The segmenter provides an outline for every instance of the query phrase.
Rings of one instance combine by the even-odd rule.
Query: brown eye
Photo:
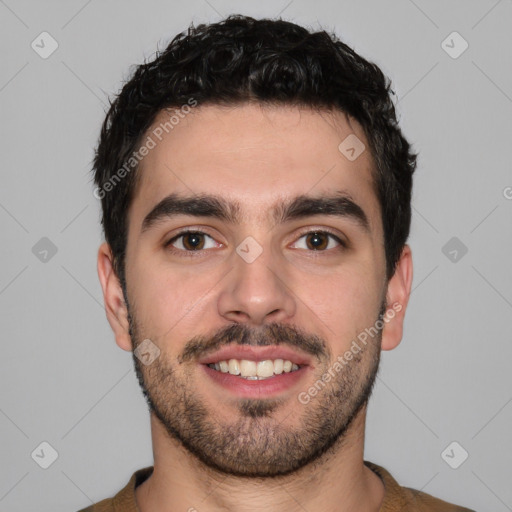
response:
[[[166,245],[166,247],[171,246],[175,249],[185,252],[194,252],[215,247],[215,242],[212,237],[211,237],[205,233],[193,231],[187,231],[181,233],[170,240]],[[210,239],[211,241],[209,246],[207,246],[208,241],[205,239]]]
[[[329,242],[329,237],[324,233],[313,232],[306,235],[306,243],[308,247],[313,250],[324,250],[328,246]]]
[[[188,233],[183,236],[183,246],[188,250],[195,250],[202,249],[204,245],[204,239],[202,234],[198,233]]]
[[[324,252],[333,249],[346,247],[343,241],[335,235],[327,231],[319,231],[312,231],[304,233],[295,243],[296,248],[303,249],[310,251],[317,251]]]

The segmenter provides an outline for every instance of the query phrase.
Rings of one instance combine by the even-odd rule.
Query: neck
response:
[[[257,478],[237,477],[221,473],[207,467],[191,454],[177,441],[169,437],[161,423],[151,414],[151,420],[154,460],[154,470],[151,476],[136,489],[136,499],[140,512],[153,512],[182,510],[192,512],[217,512],[229,510],[240,512],[271,511],[286,510],[292,512],[314,511],[318,510],[344,512],[359,510],[377,512],[384,497],[384,486],[379,477],[363,464],[366,407],[363,407],[355,418],[341,440],[320,458],[290,475],[268,478]]]

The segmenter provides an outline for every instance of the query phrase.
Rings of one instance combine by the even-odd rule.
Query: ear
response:
[[[114,333],[117,345],[124,350],[128,351],[132,351],[132,345],[129,330],[128,311],[125,303],[121,285],[113,267],[113,256],[109,245],[105,242],[99,247],[98,254],[97,267],[99,279],[102,287],[106,314],[109,323]]]
[[[391,278],[388,283],[386,299],[387,309],[384,318],[384,327],[382,333],[382,342],[381,346],[382,350],[390,350],[395,348],[400,343],[403,333],[403,325],[405,314],[411,291],[413,272],[412,253],[409,246],[405,245],[403,249],[394,274]]]

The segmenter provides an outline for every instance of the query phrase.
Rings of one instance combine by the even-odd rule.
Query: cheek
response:
[[[380,298],[381,292],[375,281],[370,281],[367,274],[361,275],[353,271],[342,271],[318,281],[316,286],[312,287],[310,282],[304,283],[302,296],[307,297],[306,303],[321,321],[318,325],[326,334],[327,338],[332,340],[331,345],[333,353],[339,353],[345,351],[355,337],[366,328],[372,326],[377,319],[381,304]]]
[[[136,299],[136,309],[139,321],[145,328],[147,332],[156,337],[175,337],[181,332],[194,332],[204,316],[204,310],[211,299],[207,291],[213,289],[218,279],[213,273],[195,272],[187,269],[173,270],[167,265],[161,265],[154,261],[150,264],[144,264],[134,265],[131,280],[133,295]],[[149,257],[144,261],[150,261]],[[140,258],[141,262],[145,258]]]

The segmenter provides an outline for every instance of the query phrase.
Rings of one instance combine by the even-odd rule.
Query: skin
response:
[[[378,511],[385,493],[381,479],[363,464],[366,405],[356,403],[374,376],[380,351],[393,349],[401,342],[404,317],[412,283],[412,260],[410,248],[405,246],[392,279],[386,280],[382,218],[371,175],[372,159],[368,149],[352,162],[339,152],[338,145],[351,133],[369,147],[360,125],[339,112],[319,112],[305,108],[243,104],[235,107],[203,106],[194,108],[143,160],[142,179],[130,208],[126,262],[127,304],[113,267],[110,246],[102,244],[98,253],[98,268],[108,319],[119,347],[129,352],[147,337],[162,351],[153,365],[138,365],[140,383],[162,415],[150,414],[155,469],[151,477],[135,490],[140,511],[300,511]],[[253,399],[253,413],[267,409],[268,415],[248,415],[251,404],[219,387],[203,374],[196,358],[179,363],[185,347],[195,336],[207,345],[225,326],[238,325],[259,336],[272,322],[304,334],[301,339],[316,342],[320,352],[298,385],[281,393],[275,402]],[[160,200],[172,192],[187,195],[208,192],[240,203],[244,215],[242,223],[234,225],[218,219],[181,216],[160,222],[152,229],[141,234],[142,220]],[[369,222],[368,232],[352,219],[320,215],[275,225],[266,216],[272,205],[300,194],[322,196],[342,189],[365,211]],[[301,404],[296,397],[315,383],[351,345],[357,335],[375,323],[384,300],[388,306],[400,303],[401,309],[351,362],[308,404]],[[211,235],[200,257],[184,257],[183,245],[175,241],[175,252],[164,244],[186,226]],[[336,437],[325,452],[297,467],[299,452],[312,456],[307,447],[327,439],[315,437],[313,421],[321,420],[329,410],[334,411],[323,426]],[[329,229],[349,243],[345,249],[333,240],[325,251],[312,250],[303,232]],[[250,235],[264,250],[250,265],[237,254],[236,247]],[[194,404],[205,413],[200,433],[192,437],[187,429]],[[172,427],[180,429],[188,444],[202,450],[203,460],[168,430]],[[261,453],[266,439],[282,464],[273,464]],[[227,432],[250,436],[251,444],[227,440]],[[222,454],[208,448],[208,441],[222,443]],[[244,453],[251,465],[241,464],[235,453]],[[296,442],[286,447],[286,440],[304,440],[302,449]],[[282,475],[256,476],[258,470],[269,475],[280,470]],[[153,126],[167,118],[162,113]],[[280,341],[294,347],[289,338]]]

